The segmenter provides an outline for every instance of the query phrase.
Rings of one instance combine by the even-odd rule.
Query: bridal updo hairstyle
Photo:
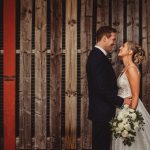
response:
[[[133,42],[132,41],[128,41],[127,43],[128,49],[132,50],[133,52],[133,54],[132,59],[134,63],[138,65],[142,63],[145,57],[145,53],[143,49],[139,46]]]

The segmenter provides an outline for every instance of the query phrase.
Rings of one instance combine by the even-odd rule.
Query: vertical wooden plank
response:
[[[40,0],[36,0],[35,3],[35,148],[42,149],[46,149],[46,91],[46,51],[46,23],[47,1]]]
[[[124,27],[123,22],[124,24],[123,19],[123,1],[121,0],[113,0],[112,3],[112,27],[114,27],[117,31],[117,42],[113,52],[112,53],[112,64],[115,71],[118,77],[119,72],[120,74],[121,68],[121,64],[119,60],[118,54],[119,48],[123,43],[123,28],[124,30],[123,25]]]
[[[16,11],[15,4],[15,0],[4,0],[3,3],[4,4],[3,7],[3,30],[4,28],[3,36],[3,40],[4,56],[3,60],[4,64],[3,68],[4,72],[3,71],[4,79],[4,104],[4,150],[15,150],[16,145],[15,142],[15,98],[15,88],[16,78],[15,80],[16,75],[15,58],[16,60],[15,47],[15,42],[16,44],[15,37],[15,28],[16,30],[15,24],[16,14],[15,9]]]
[[[91,0],[81,0],[81,149],[91,149],[92,147],[92,126],[91,121],[88,120],[88,107],[89,103],[88,94],[86,72],[86,65],[87,57],[89,53],[92,48],[92,19],[93,5],[93,1]]]
[[[66,86],[66,93],[65,112],[65,149],[76,149],[76,137],[77,117],[77,0],[66,0],[66,43],[66,74],[65,78]]]
[[[60,0],[51,0],[51,5],[50,3],[51,9],[51,46],[50,65],[51,65],[50,70],[50,113],[50,137],[51,141],[50,146],[51,149],[61,149],[61,76],[62,58],[62,1]]]
[[[142,35],[142,46],[145,51],[146,58],[142,65],[142,78],[143,76],[142,81],[143,81],[142,84],[143,89],[142,90],[142,99],[144,104],[149,112],[150,114],[150,100],[149,102],[150,94],[150,64],[149,66],[150,62],[150,18],[149,20],[150,12],[150,1],[142,1],[142,30],[143,30]]]
[[[109,0],[97,0],[97,31],[100,26],[109,25]]]
[[[140,39],[139,34],[139,0],[134,0],[134,12],[133,10],[134,14],[133,23],[133,27],[132,27],[134,31],[133,34],[134,37],[133,41],[137,43],[138,45],[139,43],[139,37]]]
[[[129,41],[133,41],[137,43],[139,43],[139,0],[127,0],[127,40]]]
[[[19,113],[19,132],[20,142],[19,147],[23,149],[23,148],[27,148],[30,149],[31,147],[31,52],[32,54],[31,45],[32,33],[31,29],[32,23],[32,1],[30,0],[21,0],[21,10],[20,30],[21,28],[20,35],[20,94],[19,108],[20,106]]]

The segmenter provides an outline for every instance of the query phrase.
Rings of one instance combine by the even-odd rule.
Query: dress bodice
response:
[[[126,146],[122,143],[122,139],[121,138],[117,138],[117,140],[113,135],[112,146],[112,150],[149,150],[150,148],[150,135],[149,137],[150,129],[150,116],[148,112],[144,106],[140,99],[139,98],[137,110],[142,113],[144,120],[145,124],[144,126],[144,130],[140,130],[136,135],[135,140],[130,147]],[[119,88],[118,92],[118,96],[124,98],[132,96],[131,91],[130,85],[127,77],[125,73],[124,73],[118,77],[117,82]],[[116,113],[117,114],[119,113],[120,109],[121,108],[117,108]]]
[[[132,96],[130,85],[127,77],[125,73],[125,72],[119,76],[117,80],[117,84],[119,89],[118,92],[118,96],[119,96],[123,98],[124,98]]]

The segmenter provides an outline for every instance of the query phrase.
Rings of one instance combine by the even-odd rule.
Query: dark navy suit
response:
[[[89,111],[88,116],[91,121],[92,119],[93,131],[93,143],[92,141],[93,150],[109,150],[111,138],[111,133],[109,127],[109,122],[115,114],[116,106],[121,107],[124,101],[121,97],[117,96],[118,89],[117,87],[117,83],[115,74],[111,64],[109,60],[101,50],[95,47],[94,47],[92,51],[90,53],[88,57],[86,69],[87,71],[88,86],[89,92]]]

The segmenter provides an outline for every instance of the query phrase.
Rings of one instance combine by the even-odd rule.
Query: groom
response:
[[[122,97],[117,96],[118,89],[117,86],[116,77],[114,71],[110,62],[107,57],[107,54],[112,52],[112,50],[116,42],[116,29],[113,28],[108,26],[103,26],[98,29],[97,34],[97,42],[95,46],[88,56],[87,65],[86,67],[87,71],[88,87],[89,91],[89,112],[88,116],[91,121],[92,119],[92,150],[110,150],[111,134],[111,132],[109,126],[109,121],[113,118],[115,114],[116,106],[120,107],[124,104],[128,104],[129,106],[131,100],[127,98],[126,99],[120,98]]]

